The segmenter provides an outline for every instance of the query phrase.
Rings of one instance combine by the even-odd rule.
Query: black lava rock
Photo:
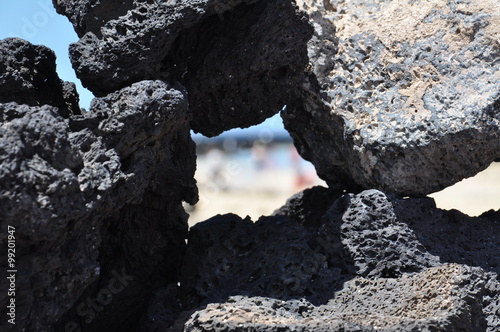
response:
[[[34,45],[24,40],[17,38],[7,38],[0,41],[0,103],[14,102],[31,106],[39,106],[48,105],[56,107],[61,115],[66,118],[74,114],[82,114],[78,104],[79,98],[74,84],[60,80],[56,72],[56,58],[53,51],[44,46],[38,45]]]
[[[174,324],[170,323],[172,331],[213,331],[219,329],[223,331],[373,331],[377,330],[398,331],[430,330],[443,331],[496,331],[500,325],[497,313],[500,301],[497,254],[499,219],[471,218],[457,212],[437,209],[432,199],[406,198],[388,195],[376,190],[369,190],[356,194],[346,194],[336,200],[336,195],[330,195],[331,206],[318,221],[315,211],[318,205],[325,207],[329,199],[315,200],[310,198],[328,190],[315,188],[293,198],[272,217],[263,217],[255,223],[232,215],[217,216],[194,226],[191,231],[181,274],[180,300],[185,313]],[[311,216],[311,222],[304,221],[303,216]]]
[[[183,331],[273,331],[293,331],[310,332],[314,331],[361,332],[388,331],[392,332],[409,331],[486,331],[486,322],[481,312],[482,296],[490,293],[485,285],[490,278],[481,269],[452,264],[447,264],[440,267],[430,268],[417,274],[407,275],[397,279],[385,278],[370,280],[363,278],[356,278],[345,283],[343,288],[327,304],[316,306],[303,299],[284,301],[267,297],[256,297],[234,296],[221,303],[212,303],[194,312],[184,326]]]
[[[65,119],[60,114],[60,109],[48,105],[40,106],[0,103],[0,220],[2,229],[15,227],[16,247],[16,300],[17,319],[14,331],[46,331],[51,329],[64,330],[79,326],[86,331],[99,330],[101,326],[119,329],[134,329],[144,309],[140,304],[147,303],[153,290],[176,280],[187,237],[187,216],[181,207],[182,200],[196,202],[196,190],[194,178],[195,149],[189,133],[189,115],[185,93],[162,81],[144,81],[93,102],[90,112]],[[8,299],[5,291],[0,297],[0,303],[5,304]],[[2,237],[0,244],[6,248],[8,238]],[[7,281],[4,277],[1,282],[3,290]],[[99,301],[94,308],[88,301]],[[8,321],[2,319],[2,330]],[[124,321],[122,313],[128,314]]]
[[[108,2],[104,4],[85,0],[74,2],[55,0],[56,8],[70,19],[81,37],[80,41],[70,46],[70,53],[73,64],[82,83],[98,96],[102,96],[133,83],[146,79],[164,79],[181,82],[187,89],[193,114],[192,129],[212,137],[232,128],[254,125],[279,112],[285,105],[296,102],[298,82],[307,63],[306,43],[313,32],[306,17],[289,1],[284,0],[258,1],[254,0],[218,1],[213,0],[151,3],[136,0]]]

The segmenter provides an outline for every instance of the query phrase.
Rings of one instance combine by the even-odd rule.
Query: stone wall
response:
[[[500,6],[496,1],[350,0],[248,0],[128,1],[52,0],[58,12],[69,18],[81,40],[70,46],[70,58],[81,82],[96,95],[88,112],[80,111],[74,84],[61,81],[55,72],[55,55],[51,50],[14,37],[0,41],[0,228],[16,227],[16,325],[0,320],[0,330],[17,331],[490,331],[500,330],[499,240],[500,212],[490,211],[475,219],[456,211],[439,210],[427,195],[473,175],[500,158],[500,60],[499,35]],[[312,162],[330,188],[316,187],[297,194],[272,214],[255,221],[232,214],[215,216],[189,229],[182,202],[197,202],[195,145],[190,136],[191,129],[212,137],[232,128],[254,126],[287,106],[281,115],[301,155]],[[2,290],[0,304],[5,308],[10,298]],[[1,278],[1,290],[8,289],[9,279]],[[2,236],[0,243],[6,249],[8,237]]]

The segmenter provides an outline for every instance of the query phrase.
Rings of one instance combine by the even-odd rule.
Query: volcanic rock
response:
[[[55,0],[56,11],[67,16],[73,24],[81,39],[70,47],[70,56],[77,73],[83,84],[98,96],[102,96],[135,82],[161,76],[160,64],[172,47],[180,32],[193,26],[205,15],[209,13],[217,16],[215,9],[216,1],[189,1],[180,3],[168,1],[157,3],[131,0],[125,1],[111,1],[104,4],[94,1],[84,0],[76,2],[72,1]],[[233,5],[229,5],[229,9],[244,1],[238,0]]]
[[[341,187],[333,188],[328,188],[321,186],[316,186],[304,190],[290,197],[284,205],[273,212],[272,216],[287,216],[303,226],[310,226],[317,227],[321,225],[323,216],[330,208],[333,202],[345,194],[345,190]]]
[[[420,196],[443,189],[486,168],[491,162],[499,158],[500,144],[500,57],[499,38],[500,4],[495,0],[453,2],[441,0],[425,1],[404,0],[384,2],[369,0],[338,1],[301,1],[302,7],[309,12],[316,33],[308,45],[310,68],[303,81],[302,106],[298,108],[289,107],[284,114],[285,126],[292,134],[302,156],[314,163],[320,176],[332,185],[350,178],[365,188],[377,188],[389,193],[413,196]],[[335,38],[331,37],[334,24]]]
[[[16,331],[48,331],[58,324],[61,330],[79,325],[84,330],[91,330],[105,318],[108,324],[120,328],[120,322],[134,326],[142,313],[141,303],[146,303],[152,290],[175,280],[184,249],[187,232],[187,216],[181,206],[182,199],[194,203],[196,199],[194,143],[190,140],[189,125],[190,116],[184,90],[162,81],[143,81],[103,98],[94,99],[90,112],[65,119],[61,114],[62,109],[50,105],[28,106],[34,99],[29,94],[25,101],[21,94],[12,96],[19,102],[0,103],[0,211],[2,228],[15,227],[16,252],[15,267],[19,272],[16,279]],[[8,40],[1,45],[22,45],[26,53],[17,53],[29,67],[22,67],[19,73],[30,73],[31,64],[51,63],[53,52],[42,53],[45,49],[28,45],[20,40]],[[90,298],[106,303],[101,312],[86,310],[81,306]],[[79,305],[81,315],[61,317],[72,307]],[[33,75],[20,76],[26,87],[34,86]],[[8,299],[6,291],[1,295],[0,303],[5,306]],[[0,242],[6,249],[8,240],[3,237]],[[127,312],[129,320],[123,320],[122,312]],[[56,77],[55,73],[46,72],[46,77]],[[13,97],[6,93],[1,96],[7,99]],[[5,278],[1,282],[3,290],[6,282]],[[115,294],[120,285],[122,291]]]
[[[102,220],[101,233],[102,241],[99,258],[101,278],[91,285],[79,298],[72,309],[63,318],[59,329],[67,328],[69,321],[89,331],[136,331],[141,318],[154,291],[176,281],[186,244],[187,230],[187,215],[181,205],[182,200],[194,204],[197,199],[197,191],[193,177],[195,169],[195,145],[191,139],[188,125],[190,117],[184,92],[162,81],[143,81],[102,98],[96,98],[90,107],[100,120],[96,129],[121,157],[121,169],[128,177],[125,183],[129,185],[126,198],[121,200],[122,207],[107,215]],[[112,282],[126,280],[124,290],[112,293],[112,301],[97,312],[88,309],[85,315],[81,315],[81,305],[89,304],[88,299],[98,299],[102,290],[109,289]],[[94,122],[93,118],[87,119],[81,118],[82,122],[74,122],[76,126],[89,125],[87,121]],[[86,135],[82,135],[78,141],[86,141]],[[91,163],[96,165],[100,156]],[[119,278],[124,273],[128,278]],[[125,128],[134,129],[130,133]]]
[[[499,5],[493,0],[483,2],[403,0],[299,1],[309,18],[288,0],[80,1],[54,0],[57,10],[71,20],[81,39],[69,49],[78,76],[96,95],[89,112],[80,112],[74,86],[57,78],[53,51],[18,39],[0,40],[0,228],[15,227],[17,281],[16,286],[17,331],[163,331],[168,329],[192,331],[376,331],[500,331],[499,243],[500,211],[473,218],[459,212],[438,210],[432,199],[420,197],[472,175],[499,158],[500,128]],[[301,154],[312,161],[331,188],[313,188],[293,197],[272,215],[253,222],[233,214],[219,215],[190,228],[181,202],[196,203],[195,145],[190,136],[191,128],[210,136],[234,127],[255,125],[280,110]],[[7,292],[0,294],[0,305],[7,306]],[[7,289],[7,278],[1,279],[0,288]],[[6,320],[0,321],[0,330],[6,330]]]
[[[263,217],[253,224],[250,219],[242,219],[235,215],[216,216],[191,228],[187,250],[180,278],[184,306],[191,306],[204,301],[224,298],[233,295],[265,296],[283,299],[304,296],[314,303],[326,302],[343,282],[355,275],[370,277],[398,277],[407,272],[417,272],[427,267],[440,265],[439,258],[428,253],[407,225],[397,220],[391,202],[383,193],[373,190],[354,195],[349,194],[335,201],[338,196],[334,194],[330,195],[330,209],[317,219],[302,224],[299,213],[298,218],[292,217],[297,200],[290,200],[288,206],[283,207],[271,217]],[[287,211],[289,215],[279,215],[280,211]],[[305,195],[312,194],[310,189]],[[325,204],[329,199],[325,196]]]
[[[486,323],[481,312],[482,296],[489,292],[485,286],[490,277],[480,269],[456,264],[446,264],[440,267],[429,268],[419,273],[406,275],[398,279],[382,278],[371,280],[359,277],[347,282],[341,290],[327,304],[316,306],[304,299],[284,301],[267,297],[254,297],[234,296],[221,303],[212,303],[194,313],[186,323],[184,331],[327,331],[359,332],[390,331],[485,331]]]
[[[397,220],[408,225],[418,240],[430,254],[440,257],[441,262],[451,262],[473,266],[477,266],[500,275],[500,257],[498,253],[499,242],[498,235],[500,231],[500,210],[495,213],[486,213],[478,217],[471,217],[456,210],[447,211],[436,208],[434,200],[430,198],[414,198],[410,199],[395,199],[391,200]]]
[[[237,127],[247,127],[258,123],[278,112],[286,105],[296,102],[297,86],[307,62],[306,42],[313,32],[305,15],[287,0],[249,0],[221,1],[205,0],[151,3],[134,0],[105,2],[54,0],[57,9],[72,21],[81,39],[70,47],[70,55],[80,80],[98,97],[144,79],[164,79],[181,82],[187,89],[193,117],[192,129],[209,136],[217,135],[226,130]]]
[[[500,227],[500,219],[482,217],[472,218],[455,211],[438,210],[431,198],[398,198],[373,189],[356,194],[345,194],[338,199],[338,193],[316,187],[292,199],[271,217],[262,217],[255,223],[234,215],[217,216],[191,227],[187,250],[180,277],[180,295],[182,308],[198,308],[176,322],[174,329],[209,331],[215,326],[224,330],[286,330],[315,331],[317,327],[332,331],[353,330],[370,331],[380,328],[396,331],[408,331],[414,328],[454,331],[464,325],[470,331],[480,330],[495,331],[500,325],[497,315],[500,303],[498,272],[497,237]],[[312,202],[311,207],[326,206],[329,200],[331,206],[322,216],[303,221],[305,202]],[[323,197],[319,205],[310,197]]]
[[[181,285],[181,296],[183,307],[193,307],[205,301],[220,300],[232,295],[267,296],[282,299],[287,299],[302,295],[317,303],[328,300],[334,291],[340,289],[342,284],[350,274],[342,260],[337,261],[333,258],[346,257],[337,234],[318,234],[318,228],[306,228],[289,218],[281,216],[265,217],[254,223],[248,218],[242,219],[233,214],[214,217],[191,228],[188,243],[188,247],[181,271],[180,279]]]
[[[321,233],[330,228],[337,227],[340,223],[339,237],[352,258],[357,275],[369,277],[379,276],[396,278],[407,272],[414,272],[419,271],[424,267],[439,265],[439,257],[429,254],[406,223],[399,221],[395,213],[393,205],[386,195],[376,190],[368,190],[357,195],[347,194],[336,202],[324,217],[331,221],[323,226]]]
[[[66,118],[73,114],[81,114],[78,104],[79,98],[74,84],[60,80],[56,72],[56,57],[53,51],[44,46],[38,45],[34,45],[24,40],[17,38],[7,38],[0,41],[0,103],[14,102],[31,106],[51,105],[59,109],[59,113]]]

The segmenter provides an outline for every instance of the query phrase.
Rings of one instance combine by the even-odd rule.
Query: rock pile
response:
[[[442,266],[429,269],[419,274],[405,275],[398,279],[388,278],[367,279],[359,277],[346,282],[343,289],[337,292],[327,304],[315,306],[305,299],[284,301],[272,298],[235,296],[222,303],[210,303],[204,310],[195,313],[185,325],[185,331],[356,331],[456,331],[458,326],[462,331],[483,331],[487,325],[481,316],[481,305],[483,292],[478,285],[488,280],[481,270],[452,264],[446,264]]]
[[[307,52],[305,44],[312,34],[306,15],[298,12],[289,0],[270,0],[266,1],[246,0],[217,1],[209,0],[167,1],[142,1],[136,0],[107,2],[54,0],[57,10],[70,18],[81,39],[70,47],[70,56],[79,78],[95,95],[102,96],[138,81],[149,79],[162,79],[183,84],[189,95],[190,110],[193,114],[192,129],[209,136],[217,135],[226,130],[237,127],[247,127],[261,122],[268,117],[277,113],[287,104],[291,104],[304,68],[307,63]]]
[[[455,211],[441,211],[426,195],[475,174],[500,157],[500,28],[500,5],[495,1],[398,0],[389,2],[370,0],[300,0],[296,3],[286,0],[90,1],[53,0],[56,10],[70,19],[81,40],[70,46],[70,56],[79,79],[96,95],[88,112],[80,111],[74,84],[61,81],[55,71],[55,55],[48,49],[14,37],[0,41],[0,221],[2,230],[15,227],[16,251],[16,326],[0,320],[1,331],[383,331],[500,331],[500,262],[499,249],[500,212],[491,211],[474,218]],[[197,201],[195,148],[189,130],[212,136],[231,128],[251,126],[282,110],[282,116],[303,158],[311,160],[330,188],[315,187],[298,194],[273,213],[254,222],[235,215],[216,216],[189,229],[181,201],[193,203]],[[5,308],[10,298],[2,291],[0,303]],[[1,279],[1,289],[8,289],[7,278]],[[0,238],[1,245],[6,248],[6,237]]]
[[[438,210],[429,198],[402,198],[387,195],[378,190],[367,190],[357,194],[347,194],[337,199],[332,194],[329,208],[321,217],[307,219],[301,224],[297,219],[301,212],[296,206],[311,204],[306,199],[323,194],[327,189],[316,187],[293,199],[271,217],[263,217],[254,223],[232,215],[218,216],[194,226],[191,231],[187,251],[181,272],[181,298],[184,307],[192,308],[196,302],[200,307],[187,318],[182,317],[172,330],[199,331],[373,331],[381,329],[385,331],[494,331],[500,327],[500,284],[498,280],[500,265],[497,234],[500,230],[499,216],[472,218],[458,212]],[[164,322],[163,329],[172,322]]]
[[[176,280],[175,266],[179,266],[185,249],[186,225],[187,216],[182,209],[181,200],[196,202],[196,190],[194,178],[195,162],[194,143],[190,140],[188,103],[183,89],[162,81],[143,81],[93,101],[90,112],[64,118],[65,106],[56,107],[38,100],[39,106],[30,106],[31,99],[24,104],[18,95],[14,101],[0,104],[0,152],[1,171],[0,212],[3,229],[11,226],[16,228],[16,267],[19,272],[16,282],[17,294],[18,330],[42,331],[61,320],[61,316],[76,304],[82,304],[83,317],[88,324],[99,323],[92,308],[86,311],[87,299],[111,292],[101,290],[112,284],[116,276],[133,276],[126,293],[112,294],[115,302],[124,295],[124,305],[119,309],[130,313],[131,319],[137,314],[136,305],[144,305],[153,289]],[[19,56],[36,65],[11,72],[32,79],[41,73],[36,66],[54,60],[53,54],[44,47],[31,45],[19,39],[5,39],[0,44],[1,50],[30,50]],[[31,89],[57,92],[52,81],[47,79]],[[49,54],[48,58],[29,58],[39,54]],[[62,93],[53,100],[64,100]],[[12,80],[19,81],[24,78],[11,76]],[[104,316],[110,306],[101,310]],[[54,71],[50,76],[57,77]]]

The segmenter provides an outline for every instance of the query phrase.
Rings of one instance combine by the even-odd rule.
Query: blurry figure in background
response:
[[[296,190],[302,190],[314,184],[314,175],[309,172],[306,162],[299,154],[294,145],[291,145],[290,151],[292,168],[294,169],[295,179],[295,186]]]
[[[207,160],[207,171],[211,182],[215,183],[219,188],[223,190],[227,190],[228,184],[226,180],[223,175],[223,171],[225,163],[225,154],[222,150],[215,146],[208,151],[206,156]]]
[[[265,169],[267,165],[267,150],[264,144],[259,141],[257,141],[253,143],[251,154],[252,152],[252,157],[254,161],[257,172],[259,172]]]

